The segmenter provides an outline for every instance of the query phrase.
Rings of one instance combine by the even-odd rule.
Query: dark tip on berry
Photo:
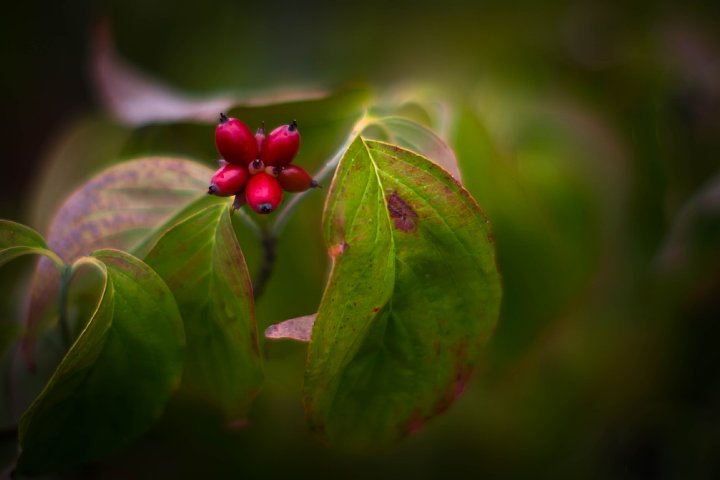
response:
[[[310,187],[313,188],[320,188],[322,187],[317,181],[313,179],[310,184]]]
[[[254,168],[258,169],[262,167],[262,161],[259,159],[254,159],[252,163],[253,168]]]
[[[261,213],[268,213],[272,212],[273,209],[272,204],[268,203],[264,203],[259,205],[258,204],[258,208]]]
[[[218,188],[215,184],[211,184],[208,189],[208,190],[207,194],[212,195],[212,194],[216,194],[218,192]]]
[[[219,122],[220,124],[224,124],[228,122],[229,121],[229,117],[224,113],[221,112],[219,116]]]
[[[289,131],[293,131],[297,130],[298,125],[296,120],[294,120],[289,124],[288,129]]]
[[[261,123],[261,126],[257,129],[256,134],[260,134],[264,135],[265,133],[265,123],[263,120]]]

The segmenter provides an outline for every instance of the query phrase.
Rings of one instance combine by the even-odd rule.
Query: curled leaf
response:
[[[101,250],[79,262],[96,266],[103,275],[104,287],[97,309],[68,352],[41,393],[21,418],[19,436],[21,452],[17,465],[18,473],[30,475],[52,472],[100,458],[119,447],[127,444],[145,432],[160,415],[172,391],[179,385],[182,368],[182,356],[185,339],[181,319],[172,294],[158,275],[138,259],[120,251]]]
[[[45,255],[51,263],[55,263],[57,267],[62,267],[63,263],[54,252],[50,251],[41,235],[32,229],[24,225],[14,222],[6,220],[0,220],[0,266],[17,257],[27,254],[36,254]]]

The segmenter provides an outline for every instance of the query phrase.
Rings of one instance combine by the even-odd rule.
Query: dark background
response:
[[[37,179],[81,125],[103,125],[110,133],[87,139],[99,147],[119,141],[115,130],[136,134],[114,120],[101,103],[87,72],[93,25],[108,18],[119,53],[135,65],[178,90],[198,95],[231,92],[242,94],[269,87],[319,86],[331,88],[353,82],[368,84],[379,97],[421,83],[450,106],[455,123],[448,139],[457,152],[467,185],[495,223],[500,267],[506,287],[499,329],[466,395],[447,413],[393,451],[365,456],[347,456],[320,445],[304,428],[299,393],[304,346],[267,346],[269,381],[246,432],[225,432],[201,412],[191,411],[195,422],[188,426],[169,418],[137,445],[79,473],[86,476],[239,475],[432,478],[462,476],[646,478],[710,478],[720,473],[720,381],[718,376],[720,328],[720,20],[718,4],[637,2],[627,5],[598,2],[485,2],[433,1],[306,4],[302,2],[162,2],[14,2],[4,7],[0,41],[3,62],[1,115],[2,177],[0,216],[33,225]],[[305,289],[298,309],[267,299],[258,307],[261,326],[309,311],[318,299],[322,283]],[[281,268],[266,298],[286,289],[295,270]],[[68,193],[92,172],[74,170],[75,181],[61,187]],[[13,276],[20,266],[3,272],[2,285],[14,289]],[[314,278],[322,278],[325,264],[312,266]]]

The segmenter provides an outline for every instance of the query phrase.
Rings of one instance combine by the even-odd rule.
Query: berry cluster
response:
[[[254,136],[248,126],[241,121],[222,114],[215,132],[215,141],[217,149],[222,157],[219,168],[212,177],[208,193],[220,196],[235,196],[234,208],[238,208],[246,203],[257,213],[266,214],[275,210],[282,201],[283,190],[290,192],[300,192],[319,186],[304,169],[291,163],[297,154],[300,146],[300,136],[295,120],[291,124],[279,126],[266,136],[261,126]]]

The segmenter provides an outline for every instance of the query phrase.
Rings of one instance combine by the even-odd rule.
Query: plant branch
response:
[[[263,229],[253,217],[249,215],[245,209],[241,208],[233,208],[233,211],[237,212],[241,221],[247,226],[258,239],[258,240],[262,241],[264,234]]]
[[[264,291],[267,283],[271,276],[275,263],[277,255],[276,249],[277,239],[268,228],[263,228],[260,241],[263,252],[260,268],[253,282],[253,295],[256,302]]]

